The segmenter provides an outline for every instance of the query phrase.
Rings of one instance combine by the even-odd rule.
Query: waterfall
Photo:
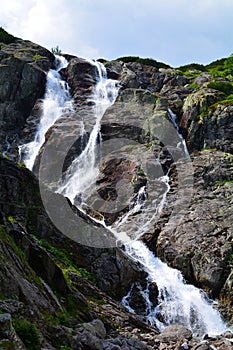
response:
[[[147,322],[156,326],[161,330],[169,324],[182,324],[191,329],[197,336],[204,333],[215,334],[223,333],[226,327],[220,315],[204,292],[193,286],[185,283],[181,273],[177,270],[169,267],[157,257],[138,239],[152,228],[156,219],[164,206],[167,194],[170,189],[168,174],[163,174],[150,185],[142,186],[139,190],[134,203],[126,214],[120,218],[110,227],[105,227],[113,232],[117,240],[124,242],[124,250],[130,257],[140,263],[148,274],[147,287],[142,293],[146,306],[145,314]],[[80,205],[84,202],[86,193],[95,182],[98,172],[98,165],[97,145],[101,140],[100,130],[102,118],[107,108],[115,102],[119,89],[119,82],[107,78],[106,71],[103,65],[98,62],[89,61],[96,66],[98,73],[98,81],[89,102],[93,109],[95,121],[87,142],[83,146],[83,151],[71,164],[67,170],[58,192],[69,198],[75,205]],[[67,84],[61,80],[58,70],[67,64],[60,59],[56,70],[50,70],[48,74],[45,98],[43,104],[43,114],[34,141],[20,147],[21,153],[28,168],[32,169],[35,159],[44,140],[47,131],[59,117],[63,113],[72,109],[72,103]],[[169,110],[170,118],[176,129],[180,140],[176,146],[185,157],[188,153],[185,142],[178,131],[174,114]],[[122,300],[123,305],[132,313],[136,313],[131,302],[133,284],[130,291]],[[153,283],[157,284],[158,290],[157,302],[155,306],[150,299],[149,286]],[[154,192],[153,200],[149,200],[148,194],[152,188]],[[85,123],[82,124],[83,134],[86,134]]]
[[[180,151],[183,150],[184,154],[187,156],[189,156],[189,153],[187,148],[186,143],[183,137],[180,133],[179,131],[179,127],[177,123],[177,117],[175,113],[169,108],[168,110],[168,114],[172,123],[174,126],[177,132],[179,139],[180,137],[180,141],[177,145],[177,147]]]
[[[58,191],[70,199],[72,203],[75,203],[75,199],[79,203],[84,200],[83,196],[88,188],[95,183],[96,178],[98,174],[98,164],[96,151],[96,147],[99,140],[101,140],[100,130],[101,124],[101,120],[107,108],[113,104],[118,94],[119,86],[119,82],[111,79],[107,79],[106,69],[99,61],[90,61],[91,63],[96,65],[98,73],[98,82],[93,92],[92,97],[89,101],[92,102],[94,110],[95,123],[86,146],[83,151],[72,163],[66,173],[66,175],[62,185]]]
[[[156,327],[161,331],[168,325],[177,324],[181,324],[190,329],[194,335],[199,336],[207,333],[213,335],[222,334],[227,328],[219,313],[214,307],[214,302],[210,300],[205,292],[191,285],[186,283],[182,275],[178,270],[171,268],[152,253],[140,239],[144,234],[152,229],[155,218],[162,210],[166,201],[166,196],[170,189],[168,174],[157,179],[159,182],[164,184],[164,188],[160,192],[160,196],[151,202],[152,206],[147,204],[147,186],[144,186],[139,190],[137,199],[133,207],[111,227],[117,236],[121,230],[129,237],[124,237],[126,253],[133,259],[141,264],[148,275],[147,282],[147,286],[144,290],[140,287],[140,292],[145,304],[145,318],[147,322]],[[183,158],[189,156],[185,141],[179,131],[176,121],[176,115],[170,110],[168,110],[171,121],[176,129],[180,140],[176,146]],[[127,295],[122,299],[122,303],[129,312],[136,313],[131,302],[134,284],[133,284]],[[150,299],[149,286],[154,282],[158,289],[157,302],[155,306]],[[134,214],[141,212],[140,219]],[[132,230],[134,234],[134,239],[132,239]],[[132,223],[131,216],[135,217]]]
[[[167,325],[176,324],[181,324],[190,329],[197,336],[207,333],[212,335],[220,334],[226,330],[226,326],[223,321],[218,311],[214,308],[212,303],[204,292],[190,284],[186,284],[181,274],[178,270],[170,268],[158,258],[154,256],[152,252],[147,248],[143,242],[135,240],[125,245],[126,253],[137,261],[141,263],[148,275],[148,283],[155,283],[158,288],[158,305],[154,305],[150,300],[148,288],[142,294],[146,304],[146,319],[151,325],[155,325],[162,331]],[[135,313],[130,302],[132,287],[130,291],[122,300],[123,305],[131,312]]]
[[[43,111],[41,119],[38,125],[36,134],[33,141],[23,145],[19,146],[19,153],[21,159],[30,170],[32,170],[37,154],[38,156],[39,151],[45,140],[46,133],[49,129],[62,114],[73,110],[72,99],[70,94],[68,85],[65,81],[60,78],[59,70],[66,67],[68,63],[66,59],[62,56],[56,56],[55,63],[56,69],[50,69],[47,75],[46,87],[46,91],[45,96],[43,100]]]

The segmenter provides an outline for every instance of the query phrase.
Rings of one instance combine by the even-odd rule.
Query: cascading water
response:
[[[227,328],[218,311],[213,307],[213,303],[204,292],[192,285],[186,284],[182,275],[178,270],[169,267],[153,254],[140,239],[144,233],[149,232],[156,216],[161,212],[165,203],[167,194],[170,189],[168,175],[158,178],[165,186],[159,197],[152,201],[152,206],[153,210],[147,209],[147,203],[146,185],[140,189],[136,203],[127,214],[113,225],[113,229],[117,236],[117,231],[121,229],[125,232],[132,230],[132,225],[136,222],[134,229],[134,239],[125,240],[125,251],[131,258],[141,263],[148,275],[147,289],[141,289],[140,293],[144,300],[145,304],[145,317],[148,323],[155,325],[162,331],[166,326],[173,324],[181,324],[187,327],[197,336],[207,333],[212,335],[222,333]],[[183,157],[187,157],[188,153],[185,141],[182,136],[178,131],[178,127],[176,123],[176,116],[170,109],[169,112],[170,117],[177,131],[180,141],[177,145],[177,149],[179,150]],[[130,313],[136,313],[131,303],[131,298],[133,291],[133,284],[128,294],[122,299],[122,303]],[[154,306],[150,299],[149,286],[155,282],[158,289],[157,303]],[[141,224],[138,229],[137,216],[132,223],[130,217],[138,212],[141,212],[140,219]]]
[[[185,155],[189,155],[185,140],[179,132],[179,128],[177,122],[177,117],[175,113],[169,108],[168,110],[168,114],[172,123],[174,126],[180,139],[180,141],[177,145],[177,147],[180,151],[183,150]]]
[[[37,130],[34,140],[31,142],[23,145],[19,147],[20,158],[24,161],[25,165],[31,170],[32,170],[36,157],[39,151],[45,140],[45,134],[49,129],[62,114],[73,110],[72,99],[70,94],[68,85],[65,81],[60,78],[59,70],[66,67],[68,63],[66,59],[62,56],[56,56],[55,64],[56,70],[52,69],[48,72],[46,86],[46,91],[45,96],[43,102],[43,113],[39,124]]]
[[[205,294],[194,286],[186,284],[180,272],[169,267],[153,254],[139,239],[151,226],[163,207],[166,200],[166,195],[170,188],[168,175],[162,175],[156,179],[156,183],[160,185],[161,189],[151,202],[147,199],[147,185],[140,188],[135,203],[128,212],[110,227],[106,227],[114,233],[116,238],[125,242],[125,251],[131,258],[141,263],[148,275],[148,287],[142,291],[146,306],[146,320],[161,329],[170,324],[182,324],[190,328],[196,335],[205,333],[216,334],[223,332],[226,328],[218,312],[213,307]],[[65,178],[58,191],[66,196],[74,203],[78,203],[77,198],[81,198],[81,203],[85,198],[85,194],[94,183],[98,172],[98,167],[96,147],[100,139],[100,122],[105,111],[116,99],[119,88],[119,83],[106,77],[104,66],[97,62],[89,61],[97,67],[99,79],[91,100],[94,110],[95,122],[86,144],[82,152],[72,163],[66,172]],[[43,106],[44,112],[34,141],[21,147],[21,153],[25,155],[24,160],[28,168],[32,169],[37,154],[44,141],[46,131],[51,127],[61,114],[72,108],[72,102],[65,82],[61,81],[58,71],[62,66],[58,67],[56,71],[50,71],[48,75],[46,93]],[[154,306],[150,299],[149,287],[154,282],[158,288],[158,303]],[[122,301],[123,305],[131,312],[135,312],[131,303],[132,288]],[[186,144],[180,134],[180,141],[177,146],[183,154],[187,154]],[[176,125],[174,114],[169,110],[171,121]],[[85,134],[85,124],[83,124],[83,134]],[[137,222],[137,215],[140,211],[140,215]],[[133,240],[130,234],[133,230]]]
[[[107,76],[105,68],[102,64],[97,61],[90,61],[91,63],[96,65],[98,73],[98,82],[93,93],[92,98],[88,101],[93,103],[95,122],[94,126],[90,134],[88,142],[82,153],[73,161],[66,173],[66,176],[61,187],[58,191],[69,198],[74,204],[77,197],[79,203],[85,199],[83,197],[87,189],[93,185],[98,174],[98,166],[96,150],[98,139],[101,139],[100,130],[101,125],[100,123],[106,109],[112,104],[113,104],[118,94],[119,86],[119,82],[111,79],[107,79]]]
[[[158,290],[158,305],[155,306],[150,300],[148,289],[144,290],[142,294],[144,298],[146,306],[146,319],[151,325],[155,325],[162,331],[165,326],[173,324],[181,324],[189,328],[197,336],[205,333],[212,334],[220,334],[227,329],[217,310],[213,308],[205,293],[191,285],[185,283],[181,273],[177,270],[169,267],[158,258],[153,255],[151,251],[147,248],[143,242],[135,240],[124,246],[126,251],[132,258],[141,263],[148,275],[148,284],[152,283],[156,283]],[[131,291],[122,300],[123,305],[131,312],[134,310],[130,303]]]

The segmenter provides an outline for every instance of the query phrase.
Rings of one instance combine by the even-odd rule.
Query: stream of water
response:
[[[33,169],[33,165],[41,147],[45,141],[45,137],[46,133],[49,129],[56,121],[61,115],[65,113],[73,110],[72,98],[70,94],[68,84],[60,77],[59,70],[66,67],[68,63],[66,59],[62,56],[56,56],[55,61],[55,69],[50,69],[47,75],[46,92],[43,101],[43,110],[41,119],[38,125],[34,140],[30,142],[19,147],[20,158],[24,161],[25,165],[31,170]]]
[[[147,189],[144,185],[139,191],[135,203],[131,209],[110,228],[118,240],[121,233],[126,237],[125,250],[131,258],[141,263],[148,275],[147,284],[155,283],[158,288],[158,303],[154,306],[149,297],[149,287],[141,291],[146,304],[146,321],[155,326],[162,330],[165,326],[172,324],[182,324],[189,328],[197,335],[206,333],[213,334],[220,334],[227,328],[220,315],[205,293],[192,285],[186,284],[180,272],[169,267],[153,254],[139,238],[144,234],[153,223],[154,218],[158,216],[164,205],[167,193],[170,189],[168,173],[157,179],[163,189],[159,196],[147,207]],[[74,204],[77,197],[85,198],[85,194],[89,187],[93,185],[98,174],[98,167],[96,147],[101,140],[100,130],[101,120],[107,108],[113,104],[117,96],[119,88],[119,83],[107,78],[106,71],[103,65],[98,62],[91,61],[98,69],[98,82],[95,88],[91,99],[95,109],[95,122],[87,143],[82,152],[72,163],[67,171],[59,192],[68,197]],[[72,109],[72,101],[67,84],[60,77],[58,70],[68,63],[61,57],[56,70],[50,70],[48,74],[46,92],[43,105],[43,114],[34,141],[21,146],[20,152],[25,155],[23,159],[29,169],[33,168],[34,161],[45,138],[46,132],[63,113]],[[122,301],[123,305],[131,312],[135,312],[131,303],[132,288]],[[176,146],[182,148],[185,154],[187,150],[184,140],[180,136],[180,143]],[[175,115],[169,110],[172,123],[176,126]],[[139,211],[143,220],[137,222],[137,215]],[[134,237],[132,240],[130,233],[133,227]],[[136,224],[132,225],[135,219]],[[85,126],[82,131],[85,132]]]

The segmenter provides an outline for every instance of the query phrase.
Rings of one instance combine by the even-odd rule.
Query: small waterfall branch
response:
[[[24,161],[25,165],[31,170],[33,169],[33,165],[41,147],[45,141],[45,134],[49,129],[56,121],[62,114],[73,110],[72,99],[70,94],[68,85],[65,81],[60,78],[59,70],[66,67],[68,63],[66,59],[62,56],[56,56],[56,70],[50,69],[47,76],[46,91],[45,96],[43,102],[43,113],[40,121],[33,141],[29,143],[23,145],[19,147],[20,158]]]

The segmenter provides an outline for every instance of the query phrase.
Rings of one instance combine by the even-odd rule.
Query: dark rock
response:
[[[21,340],[17,335],[12,324],[12,319],[10,314],[1,314],[0,317],[0,340],[1,346],[3,346],[3,349],[13,348],[17,347],[17,350],[26,350],[26,348]],[[5,344],[6,347],[4,347]]]
[[[176,227],[162,229],[160,233],[156,233],[157,239],[156,247],[157,247],[156,253],[168,262],[169,264],[183,272],[186,279],[199,286],[209,291],[213,297],[218,296],[231,271],[229,261],[232,250],[231,244],[232,234],[231,224],[232,220],[231,199],[232,188],[231,184],[232,168],[227,158],[232,156],[219,152],[207,150],[193,156],[194,180],[193,196],[190,205],[182,222]],[[168,195],[168,200],[174,201],[175,191]]]
[[[75,57],[75,58],[71,59],[65,71],[62,75],[67,81],[72,92],[76,107],[80,106],[81,104],[86,103],[88,98],[92,92],[92,90],[99,78],[98,67],[94,64],[85,59]]]
[[[20,134],[23,129],[32,109],[38,98],[42,97],[45,91],[46,73],[51,66],[54,60],[54,56],[47,50],[38,45],[27,41],[19,40],[14,43],[7,45],[1,45],[2,54],[0,57],[0,122],[1,129],[0,136],[1,152],[7,151],[10,145],[12,148],[12,157],[17,159],[17,153],[16,149],[19,143]]]
[[[166,327],[164,331],[161,332],[157,337],[161,342],[170,343],[170,342],[174,342],[174,343],[178,341],[184,342],[186,340],[190,340],[192,337],[192,332],[188,329],[182,326],[176,325],[172,325],[167,327]]]

